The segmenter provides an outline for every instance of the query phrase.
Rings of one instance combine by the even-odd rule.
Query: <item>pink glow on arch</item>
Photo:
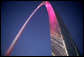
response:
[[[10,56],[14,47],[21,35],[24,29],[30,20],[31,18],[34,14],[41,6],[45,5],[46,6],[49,18],[50,32],[50,34],[58,35],[61,36],[61,33],[60,28],[58,23],[57,18],[53,9],[51,5],[48,1],[45,1],[41,3],[33,12],[25,22],[17,34],[10,46],[6,52],[5,56],[6,54],[6,56]]]
[[[57,18],[54,11],[51,5],[48,1],[45,2],[45,5],[47,9],[48,15],[49,16],[49,24],[50,24],[50,33],[54,33],[55,35],[56,33],[60,35],[61,34],[60,28],[58,23]],[[57,32],[55,33],[55,32]]]
[[[45,2],[45,5],[47,9],[48,15],[49,16],[50,34],[51,35],[51,47],[52,47],[52,52],[53,52],[53,54],[55,57],[56,55],[59,56],[59,53],[60,55],[65,55],[68,56],[68,53],[66,48],[64,40],[63,40],[63,36],[62,37],[61,30],[60,29],[59,23],[58,24],[57,17],[56,17],[55,13],[51,5],[48,1]],[[60,47],[63,47],[64,49],[63,53],[65,53],[65,54],[62,54],[62,52],[60,51],[59,50],[61,50],[61,48],[59,48],[59,50],[57,49],[57,47],[55,46],[56,44],[59,45],[56,43],[57,41],[54,40],[54,39],[59,39],[58,41],[60,40],[60,42],[62,42],[62,44],[59,44]],[[55,42],[54,44],[53,42]],[[57,52],[58,50],[59,52]],[[53,38],[55,38],[53,39]],[[54,45],[55,44],[55,45]],[[54,48],[55,47],[55,48]],[[54,52],[55,51],[55,52]]]
[[[55,18],[55,14],[51,5],[49,2],[45,2],[45,5],[47,9],[50,21],[50,23],[53,23],[55,19],[54,16]]]

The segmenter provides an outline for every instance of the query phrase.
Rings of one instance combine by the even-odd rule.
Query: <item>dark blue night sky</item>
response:
[[[34,15],[31,19],[29,23],[27,25],[23,32],[14,49],[12,53],[13,57],[15,55],[19,56],[18,55],[38,56],[36,55],[41,56],[39,55],[44,56],[51,56],[51,44],[50,39],[49,24],[49,20],[46,8],[45,6],[42,6]],[[5,1],[1,3],[1,55],[5,55],[4,54],[18,32],[24,23],[30,15],[35,9],[42,1]],[[70,1],[49,1],[51,4],[56,10],[60,15],[60,16],[66,25],[72,36],[77,45],[79,50],[82,56],[83,54],[83,15],[82,4],[80,2]]]

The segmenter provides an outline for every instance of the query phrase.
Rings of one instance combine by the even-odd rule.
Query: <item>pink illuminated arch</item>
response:
[[[52,44],[51,42],[52,51],[52,55],[55,55],[56,57],[56,52],[55,52],[53,48],[55,46],[53,44],[54,40],[52,38],[55,37],[53,38],[58,38],[58,40],[62,40],[62,45],[60,44],[58,45],[64,48],[64,54],[63,54],[59,52],[61,54],[57,54],[58,55],[64,55],[68,56],[68,53],[66,47],[64,43],[63,38],[61,34],[61,31],[58,23],[57,18],[53,9],[51,5],[48,1],[43,1],[33,12],[26,21],[21,28],[17,34],[13,41],[8,49],[5,54],[6,56],[10,56],[14,47],[21,35],[24,29],[30,20],[31,18],[34,14],[41,6],[45,5],[46,6],[49,18],[50,32],[51,37],[51,40]],[[55,49],[58,51],[60,50]]]

